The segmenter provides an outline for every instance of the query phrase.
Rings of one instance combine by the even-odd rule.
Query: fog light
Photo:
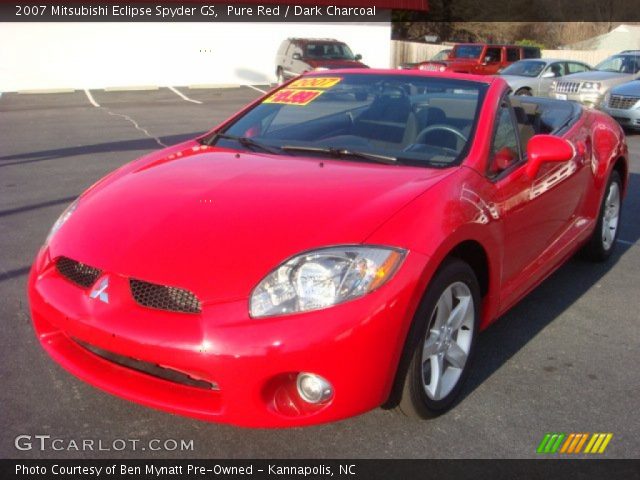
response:
[[[333,388],[329,382],[320,376],[310,373],[303,372],[298,375],[297,380],[297,389],[300,396],[305,402],[316,404],[329,400],[333,395]]]

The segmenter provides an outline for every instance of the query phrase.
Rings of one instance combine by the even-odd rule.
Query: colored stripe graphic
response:
[[[536,451],[540,454],[553,454],[557,453],[568,454],[577,454],[581,453],[594,454],[600,454],[604,453],[613,436],[613,433],[558,433],[553,432],[545,434]]]

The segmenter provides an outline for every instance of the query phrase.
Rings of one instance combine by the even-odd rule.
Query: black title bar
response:
[[[387,22],[391,19],[396,22],[416,21],[433,22],[611,22],[621,23],[640,21],[640,8],[636,0],[428,0],[426,11],[409,10],[410,5],[401,1],[397,2],[398,9],[391,12],[388,8],[393,2],[372,0],[370,4],[363,5],[363,0],[354,0],[353,6],[344,6],[352,2],[345,0],[319,0],[317,5],[311,0],[301,0],[290,2],[279,0],[258,0],[252,3],[240,4],[232,3],[208,3],[204,1],[164,2],[145,1],[129,2],[64,2],[36,1],[28,2],[20,1],[0,4],[0,21],[5,22],[341,22]]]
[[[600,479],[615,480],[619,479],[632,480],[640,478],[640,460],[613,460],[577,459],[555,460],[548,459],[532,460],[356,460],[352,459],[336,460],[307,459],[295,460],[17,460],[0,460],[0,479],[121,479],[153,478],[158,480],[169,479],[198,479],[243,478],[257,480],[303,479],[366,480],[416,479],[427,480],[472,479],[511,480],[517,478],[548,479],[561,478]]]

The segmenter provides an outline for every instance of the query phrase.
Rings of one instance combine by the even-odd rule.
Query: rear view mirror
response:
[[[360,54],[356,54],[354,58],[357,62],[358,61],[362,59],[362,55]]]
[[[301,60],[302,58],[301,54],[299,53],[293,53],[292,58],[294,60]]]
[[[571,160],[575,154],[574,147],[567,140],[551,135],[536,135],[531,138],[527,145],[527,155],[528,157],[526,171],[527,175],[532,179],[536,177],[541,165],[548,162],[565,162]]]

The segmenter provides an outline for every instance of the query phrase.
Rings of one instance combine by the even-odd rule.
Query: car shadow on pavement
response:
[[[626,198],[623,204],[622,223],[616,249],[612,255],[605,263],[595,263],[584,259],[579,253],[560,268],[488,328],[479,335],[475,353],[474,363],[468,379],[456,404],[461,402],[517,353],[540,332],[569,308],[590,289],[594,287],[621,259],[624,254],[640,240],[640,226],[634,220],[640,213],[639,197],[640,185],[640,174],[630,174]]]
[[[12,165],[17,165],[52,160],[79,155],[125,151],[150,150],[158,150],[158,144],[154,138],[140,138],[139,139],[109,142],[71,147],[0,156],[0,168]],[[166,145],[172,145],[192,139],[200,135],[205,132],[194,132],[160,137],[159,140]]]

